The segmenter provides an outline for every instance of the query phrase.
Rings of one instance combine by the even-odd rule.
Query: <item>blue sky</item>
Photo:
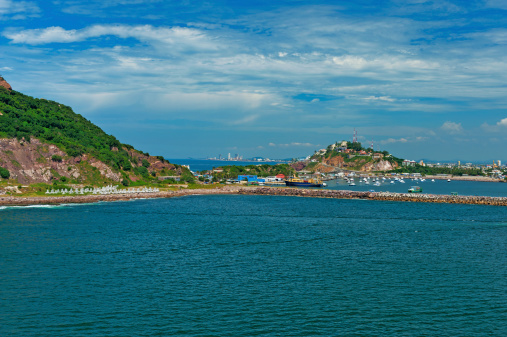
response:
[[[342,139],[351,140],[354,127],[358,132],[359,140],[407,159],[459,160],[466,161],[507,159],[507,0],[434,1],[414,0],[297,1],[256,1],[70,0],[19,1],[0,0],[0,72],[15,89],[26,94],[64,103],[121,140],[142,150],[169,158],[201,157],[234,154],[282,158],[302,156]]]

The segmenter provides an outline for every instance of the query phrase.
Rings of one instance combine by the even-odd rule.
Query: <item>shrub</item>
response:
[[[53,161],[58,162],[62,162],[63,158],[61,156],[57,155],[53,155],[51,158]]]
[[[0,167],[0,175],[3,179],[7,179],[10,178],[10,173],[7,169]]]
[[[145,159],[142,159],[142,166],[146,168],[150,167],[151,164]]]
[[[122,181],[122,185],[125,186],[129,186],[130,184],[130,183],[127,179],[123,179]]]

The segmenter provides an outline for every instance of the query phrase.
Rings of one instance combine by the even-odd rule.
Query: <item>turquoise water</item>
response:
[[[50,207],[0,208],[0,336],[384,336],[507,336],[507,207],[407,203],[263,196],[192,196],[179,198]]]

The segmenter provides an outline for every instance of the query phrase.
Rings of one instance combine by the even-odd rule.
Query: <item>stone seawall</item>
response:
[[[167,191],[156,193],[121,194],[103,195],[63,196],[27,197],[16,197],[6,196],[0,197],[0,206],[15,206],[47,204],[87,203],[117,201],[124,201],[142,198],[166,198],[193,195],[229,194],[238,195],[262,195],[307,197],[322,198],[355,199],[408,202],[424,202],[458,204],[467,204],[507,206],[507,197],[456,196],[448,195],[418,194],[379,192],[366,192],[341,190],[309,189],[278,187],[256,187],[234,186],[227,186],[222,188],[208,189],[184,189],[176,191]]]
[[[496,205],[497,206],[507,206],[507,197],[464,196],[424,194],[399,193],[381,192],[369,192],[341,190],[309,189],[287,188],[277,188],[262,187],[253,189],[243,189],[237,194],[266,195],[293,196],[304,197],[334,198],[343,199],[361,199],[387,201],[418,202],[446,203],[461,204]]]

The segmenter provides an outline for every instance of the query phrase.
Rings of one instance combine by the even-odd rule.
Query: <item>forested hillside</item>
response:
[[[88,153],[107,164],[117,169],[130,167],[128,149],[132,149],[131,145],[122,144],[113,136],[107,134],[97,126],[78,114],[74,113],[70,107],[51,101],[33,98],[15,91],[10,91],[0,88],[0,111],[1,115],[0,132],[0,138],[11,138],[24,139],[29,142],[32,136],[48,143],[56,145],[69,156],[76,157]]]
[[[101,129],[82,116],[73,112],[71,108],[57,102],[34,98],[0,86],[0,140],[0,167],[20,172],[13,175],[21,182],[34,182],[60,179],[63,175],[77,183],[93,180],[86,170],[86,163],[90,164],[114,181],[122,181],[126,184],[142,179],[146,181],[155,179],[160,175],[180,175],[189,173],[186,168],[171,164],[162,157],[153,157],[148,154],[134,149],[131,145],[123,144],[113,136],[107,134]]]

